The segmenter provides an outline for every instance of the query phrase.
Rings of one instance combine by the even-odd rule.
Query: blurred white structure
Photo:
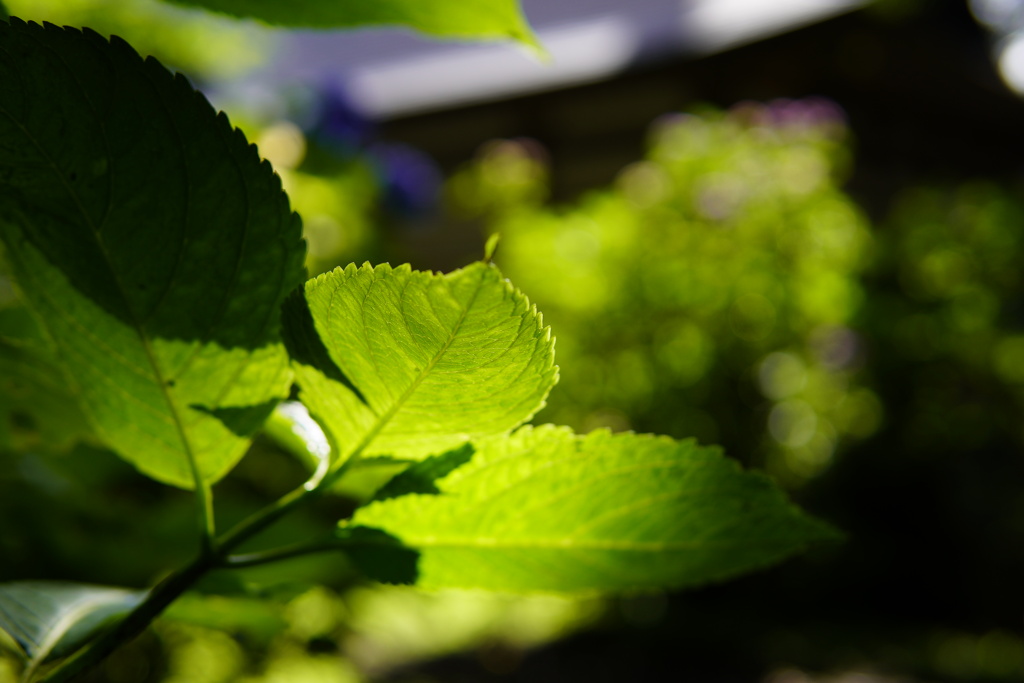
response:
[[[976,19],[990,30],[997,38],[992,55],[1004,81],[1010,88],[1019,94],[1024,94],[1024,0],[969,0],[970,7]]]
[[[750,42],[861,7],[869,0],[632,0],[626,4],[617,0],[524,0],[524,10],[552,58],[546,65],[524,51],[502,43],[457,43],[434,41],[404,31],[380,29],[341,33],[304,31],[288,34],[273,65],[256,75],[264,83],[338,83],[351,95],[354,106],[373,118],[389,118],[558,88],[602,79],[633,65],[678,54],[705,55]]]

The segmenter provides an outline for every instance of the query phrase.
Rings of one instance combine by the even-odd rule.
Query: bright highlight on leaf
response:
[[[407,266],[352,266],[319,276],[285,302],[284,334],[302,392],[300,397],[330,434],[341,462],[356,453],[421,459],[483,436],[506,433],[531,417],[541,407],[558,374],[552,358],[554,341],[536,309],[492,266],[478,263],[446,275],[414,271]]]
[[[98,436],[142,471],[159,480],[184,487],[218,479],[245,453],[249,437],[288,390],[292,378],[278,332],[280,301],[302,280],[304,251],[298,219],[291,211],[278,179],[239,132],[181,77],[174,77],[153,59],[144,61],[125,43],[115,38],[110,43],[95,33],[13,21],[0,24],[0,178],[0,230],[11,270],[62,361],[70,390],[77,395]]]
[[[427,588],[460,587],[519,592],[595,592],[685,587],[720,580],[780,561],[814,542],[835,540],[839,535],[825,524],[803,514],[763,475],[746,473],[715,449],[655,436],[596,432],[581,438],[564,427],[523,428],[511,436],[478,441],[472,461],[432,483],[437,493],[416,493],[374,502],[362,508],[339,531],[342,544],[371,577],[388,580],[375,574],[378,567],[416,564],[405,579]]]
[[[0,584],[0,628],[7,632],[21,647],[32,669],[50,658],[69,655],[93,637],[112,620],[129,612],[145,597],[145,592],[71,583],[38,581]]]
[[[306,483],[307,488],[315,487],[328,472],[331,460],[331,447],[321,428],[309,414],[308,409],[299,401],[287,401],[279,404],[265,423],[262,431],[280,446],[301,460],[314,473]]]
[[[511,39],[536,48],[537,42],[522,14],[518,0],[295,0],[285,3],[278,0],[171,0],[179,4],[198,6],[239,17],[254,18],[279,26],[329,28],[381,25],[406,26],[426,33],[456,38]]]

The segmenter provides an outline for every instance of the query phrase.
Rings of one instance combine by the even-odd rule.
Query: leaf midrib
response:
[[[395,416],[437,364],[451,346],[474,304],[482,288],[483,278],[482,272],[472,296],[465,306],[441,349],[435,354],[424,368],[418,372],[413,381],[385,412],[378,416],[373,426],[356,445],[346,457],[340,458],[338,462],[346,462],[358,457],[373,441]],[[342,288],[335,286],[328,309],[327,326],[330,330],[335,298]]]
[[[85,209],[78,195],[70,185],[61,170],[46,150],[29,130],[5,108],[0,106],[0,110],[6,115],[45,160],[54,175],[65,189],[91,233],[102,255],[104,264],[116,284],[116,289],[133,330],[138,338],[156,379],[162,397],[167,404],[187,458],[195,487],[199,490],[203,483],[197,460],[185,430],[177,405],[168,391],[166,380],[157,361],[149,339],[128,302],[123,284],[113,265],[105,245],[100,237],[99,228]],[[61,54],[26,32],[24,35],[55,56],[69,74],[75,74]],[[95,106],[77,78],[71,77],[94,117],[98,118]],[[100,126],[101,133],[107,159],[112,159],[105,126]],[[64,372],[68,379],[80,391],[71,373]],[[113,168],[110,167],[108,184],[113,185]],[[101,432],[105,431],[101,425],[93,425]]]
[[[709,548],[725,548],[763,546],[775,546],[781,543],[796,543],[803,544],[810,542],[808,538],[798,539],[787,537],[767,537],[761,536],[752,539],[657,542],[640,542],[632,541],[559,539],[509,540],[496,537],[474,537],[470,538],[425,536],[420,538],[412,537],[401,538],[400,541],[363,539],[352,542],[342,539],[340,543],[343,547],[364,546],[406,548],[414,550],[421,549],[490,550],[546,550],[648,552],[657,553],[676,551],[701,550]]]
[[[89,614],[111,603],[105,598],[113,597],[110,593],[89,597],[83,597],[61,612],[59,619],[54,623],[48,631],[45,638],[37,643],[36,651],[32,656],[32,662],[43,662],[58,644],[63,637],[81,620]]]

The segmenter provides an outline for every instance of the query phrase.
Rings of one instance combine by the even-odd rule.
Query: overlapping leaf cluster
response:
[[[0,366],[16,368],[4,378],[3,416],[26,416],[44,426],[50,409],[83,415],[81,431],[102,442],[151,478],[197,492],[207,537],[202,556],[174,579],[184,585],[207,569],[230,564],[233,548],[311,494],[322,493],[363,457],[382,456],[413,464],[338,528],[329,545],[345,551],[371,578],[420,584],[518,591],[586,592],[685,586],[728,577],[781,559],[835,532],[792,507],[767,479],[741,471],[713,449],[657,437],[598,432],[583,438],[555,427],[518,428],[540,409],[557,378],[553,339],[534,306],[489,263],[477,263],[447,275],[370,265],[337,269],[301,285],[304,248],[299,223],[267,162],[185,82],[115,38],[12,20],[0,29],[0,231],[6,263],[22,297],[16,315],[29,312],[38,327],[0,328]],[[294,383],[331,444],[327,466],[292,497],[253,522],[216,536],[210,487],[240,460],[257,430]],[[36,615],[32,623],[5,609],[0,626],[18,635],[29,657],[72,650],[63,598],[122,610],[129,598],[76,587],[21,583],[0,587],[0,601]],[[11,447],[12,437],[0,430],[0,448]]]

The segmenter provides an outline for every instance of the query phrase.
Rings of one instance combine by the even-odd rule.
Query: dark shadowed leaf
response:
[[[363,574],[383,583],[406,585],[416,584],[419,579],[418,565],[420,556],[417,550],[408,547],[397,538],[379,529],[355,525],[347,525],[338,531],[338,541],[348,552],[350,557]]]
[[[39,446],[61,450],[68,448],[77,440],[89,434],[89,428],[76,399],[69,389],[58,364],[51,354],[34,321],[27,310],[19,306],[0,309],[0,450],[7,448],[21,449]]]
[[[269,164],[261,162],[254,147],[181,76],[174,77],[153,59],[143,60],[122,40],[107,41],[95,33],[13,21],[0,26],[0,222],[7,258],[27,304],[35,310],[62,366],[70,392],[77,396],[97,435],[147,475],[184,488],[220,478],[246,451],[249,433],[288,390],[292,377],[278,333],[280,301],[302,280],[304,251],[299,224]]]
[[[469,443],[460,447],[439,455],[433,456],[414,464],[394,477],[374,495],[374,500],[384,500],[413,493],[428,494],[440,494],[435,482],[471,460],[475,449]]]

